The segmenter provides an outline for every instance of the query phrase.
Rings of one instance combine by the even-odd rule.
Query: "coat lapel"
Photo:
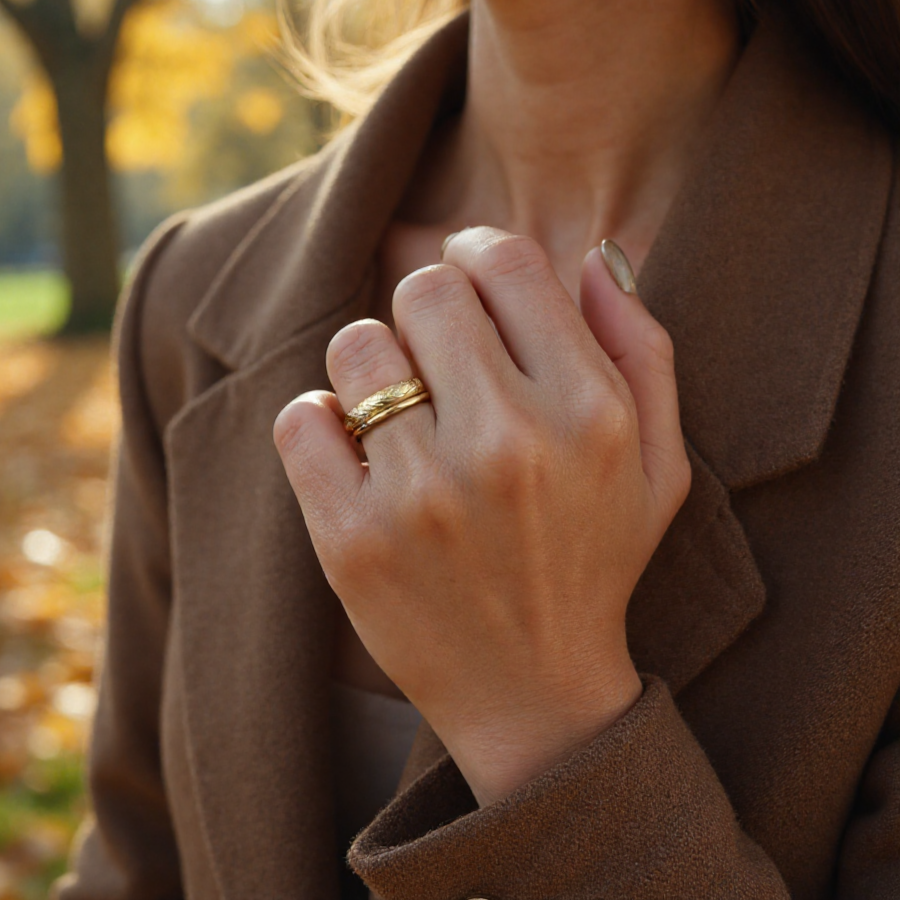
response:
[[[705,138],[703,150],[669,214],[639,278],[639,295],[674,338],[682,424],[688,441],[693,475],[692,490],[636,588],[628,613],[629,647],[640,669],[663,676],[676,694],[740,636],[765,606],[765,587],[742,527],[732,510],[730,492],[779,476],[815,460],[828,432],[874,263],[891,185],[892,155],[884,133],[858,107],[842,85],[778,18],[762,21],[743,56]]]
[[[192,776],[223,897],[337,897],[329,759],[328,683],[331,661],[334,599],[319,565],[271,437],[273,421],[281,407],[300,392],[326,385],[322,349],[335,330],[363,314],[363,295],[276,350],[253,367],[226,378],[180,414],[167,431],[174,557],[174,633],[179,641]]]
[[[450,92],[455,92],[465,72],[468,16],[460,16],[431,38],[413,57],[383,93],[370,113],[336,138],[284,191],[275,204],[247,234],[200,304],[188,327],[194,340],[232,370],[252,365],[270,351],[356,294],[368,273],[382,236],[404,194],[428,136]]]
[[[167,430],[174,546],[175,617],[185,672],[187,724],[198,798],[223,893],[233,897],[334,897],[327,697],[333,597],[322,574],[271,439],[272,423],[283,404],[304,390],[327,386],[323,351],[335,330],[368,312],[371,265],[382,233],[401,199],[446,93],[465,67],[467,20],[463,16],[441,31],[410,61],[370,114],[299,172],[237,248],[188,326],[195,341],[233,372],[187,406]],[[662,675],[678,692],[738,637],[765,606],[763,583],[729,493],[814,460],[827,431],[867,285],[888,193],[891,157],[885,141],[832,78],[774,24],[763,23],[750,43],[705,140],[698,165],[679,195],[639,278],[641,296],[674,337],[682,411],[694,475],[692,491],[637,587],[629,612],[629,643],[640,669]]]
[[[743,529],[732,509],[728,492],[695,450],[688,444],[692,473],[691,493],[668,530],[633,593],[627,613],[627,633],[630,652],[639,672],[653,673],[665,679],[673,695],[679,692],[744,631],[750,622],[763,611],[766,591]]]
[[[884,131],[866,115],[838,78],[822,66],[793,29],[776,18],[760,23],[719,105],[694,168],[675,202],[639,277],[639,294],[669,332],[675,343],[683,428],[702,457],[729,489],[743,488],[787,472],[816,458],[828,431],[875,260],[890,190],[893,154]]]
[[[336,897],[338,892],[330,765],[328,705],[335,605],[272,440],[272,427],[279,410],[300,392],[329,386],[324,364],[327,342],[340,327],[367,314],[370,305],[372,261],[381,235],[401,198],[442,101],[445,85],[465,60],[466,20],[460,20],[431,40],[389,87],[371,114],[331,144],[311,165],[303,165],[234,251],[188,323],[194,341],[232,372],[187,405],[167,429],[174,578],[174,621],[184,676],[186,721],[193,781],[217,880],[223,897]]]

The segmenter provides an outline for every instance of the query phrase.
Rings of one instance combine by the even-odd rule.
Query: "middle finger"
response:
[[[443,260],[459,268],[467,275],[496,326],[507,350],[522,372],[539,381],[569,384],[573,373],[584,366],[587,354],[590,359],[597,358],[599,349],[576,305],[560,281],[543,249],[533,238],[483,226],[466,229],[450,237],[445,246]]]

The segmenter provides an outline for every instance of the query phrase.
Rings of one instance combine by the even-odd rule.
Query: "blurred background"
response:
[[[321,146],[332,121],[329,110],[302,97],[285,64],[273,0],[0,0],[0,898],[41,898],[63,869],[72,834],[85,809],[82,770],[87,725],[94,707],[93,668],[101,633],[104,607],[103,534],[110,452],[118,426],[114,379],[109,364],[109,329],[116,296],[133,254],[150,231],[170,213],[214,199],[312,153]]]

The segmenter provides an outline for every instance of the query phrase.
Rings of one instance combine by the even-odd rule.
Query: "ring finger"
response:
[[[327,372],[342,408],[347,412],[373,394],[389,386],[413,377],[414,373],[410,362],[390,329],[378,320],[367,319],[354,322],[340,330],[331,340],[326,355]],[[387,418],[362,436],[364,448],[370,461],[402,459],[408,456],[413,448],[420,447],[433,434],[435,418],[430,402],[421,402]]]

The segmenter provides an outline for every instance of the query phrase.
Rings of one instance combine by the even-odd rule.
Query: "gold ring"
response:
[[[430,399],[429,393],[419,378],[412,378],[391,385],[367,397],[346,414],[344,421],[345,429],[359,440],[361,435],[386,419],[416,404]]]

